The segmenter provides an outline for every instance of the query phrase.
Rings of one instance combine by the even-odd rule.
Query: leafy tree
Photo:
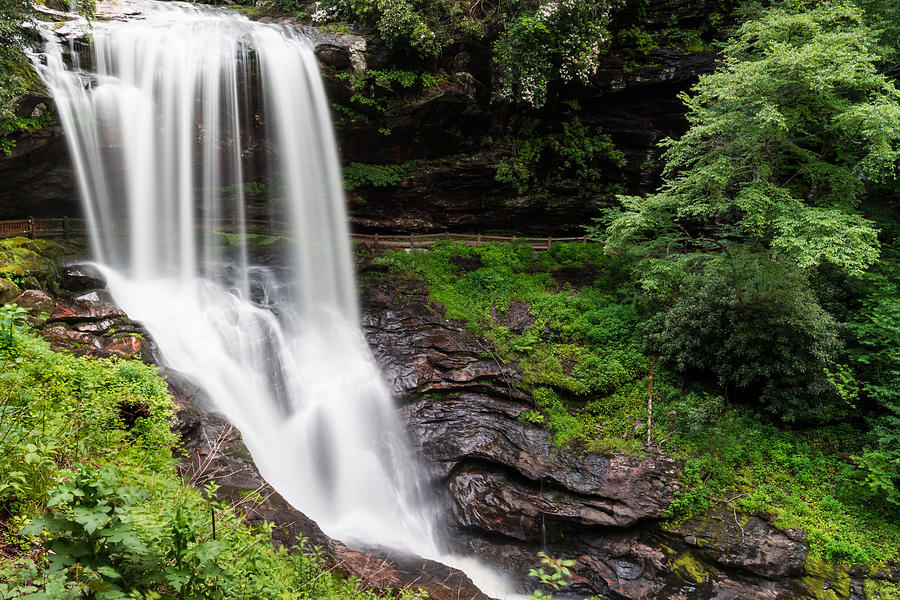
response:
[[[884,54],[881,63],[882,70],[896,80],[900,73],[900,20],[897,15],[900,5],[897,0],[857,0],[857,4],[866,11],[869,16],[869,20],[873,28],[880,33],[880,40]]]
[[[661,255],[674,248],[699,246],[709,249],[736,237],[753,241],[757,248],[806,268],[828,262],[851,274],[861,274],[878,256],[877,228],[855,210],[867,184],[894,175],[900,142],[900,92],[875,66],[880,57],[874,35],[864,24],[864,13],[851,3],[838,1],[823,3],[808,10],[800,3],[770,8],[759,18],[746,22],[725,47],[723,68],[701,79],[690,96],[682,96],[691,128],[678,140],[666,140],[664,183],[658,192],[646,197],[621,197],[625,210],[608,215],[607,246],[613,250],[637,241],[651,243],[650,254]],[[708,235],[699,234],[698,224],[706,224]]]
[[[478,37],[482,32],[482,27],[471,15],[472,8],[468,3],[456,1],[418,0],[318,0],[312,5],[311,16],[315,24],[343,20],[360,22],[376,29],[382,38],[391,48],[424,58],[437,56],[456,36],[464,37],[470,35]]]
[[[0,0],[0,121],[13,117],[14,101],[25,89],[20,66],[28,61],[22,52],[25,42],[24,25],[30,22],[32,13],[30,0]]]
[[[828,414],[828,403],[842,390],[841,369],[836,363],[840,345],[835,322],[812,295],[805,275],[821,264],[849,277],[858,277],[878,259],[879,247],[876,224],[862,216],[856,207],[872,183],[893,177],[900,151],[900,93],[876,67],[880,57],[877,40],[865,22],[866,15],[854,5],[840,0],[818,4],[794,2],[772,6],[742,25],[725,47],[723,65],[716,73],[702,77],[691,95],[682,95],[690,127],[681,139],[664,141],[666,164],[661,189],[647,197],[619,196],[624,208],[606,213],[603,235],[608,250],[634,252],[640,257],[637,270],[641,286],[657,305],[670,310],[658,316],[649,329],[648,349],[679,370],[711,373],[727,389],[758,396],[763,404],[787,420]]]
[[[850,335],[846,356],[849,366],[853,368],[852,390],[857,393],[861,408],[869,409],[870,445],[855,459],[865,472],[865,486],[873,496],[900,506],[900,267],[897,262],[900,249],[896,241],[886,244],[886,257],[859,282],[861,301],[854,311],[847,325]]]

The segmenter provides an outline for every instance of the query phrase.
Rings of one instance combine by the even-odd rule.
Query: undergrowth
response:
[[[420,278],[429,286],[430,299],[446,306],[446,317],[463,322],[471,332],[494,340],[498,360],[520,366],[536,404],[520,418],[549,428],[556,444],[587,451],[639,453],[645,449],[648,387],[651,359],[643,352],[644,324],[650,316],[642,311],[625,260],[604,254],[599,244],[555,244],[550,250],[537,252],[524,245],[485,245],[473,248],[460,243],[438,243],[429,250],[394,251],[374,259],[396,276]],[[680,378],[656,365],[652,443],[682,462],[681,489],[669,511],[672,524],[703,513],[723,501],[749,513],[770,516],[780,528],[802,528],[808,535],[812,556],[875,567],[900,559],[900,513],[866,486],[866,474],[853,459],[864,450],[864,436],[857,423],[828,424],[793,430],[755,407],[727,403],[714,386],[696,382],[687,387]]]
[[[526,382],[534,388],[538,410],[560,444],[596,442],[596,431],[602,428],[604,440],[619,439],[624,446],[635,446],[628,441],[643,430],[636,422],[644,417],[646,401],[641,392],[650,365],[642,352],[638,315],[629,300],[616,291],[623,274],[614,259],[604,255],[599,244],[558,244],[536,256],[529,246],[488,244],[476,248],[461,243],[438,243],[429,250],[390,253],[376,259],[396,272],[418,276],[428,284],[431,298],[445,306],[448,317],[464,322],[471,332],[493,339],[500,359],[518,364],[525,372]],[[574,417],[563,407],[573,407],[578,416]]]
[[[9,306],[0,309],[0,515],[0,599],[25,598],[33,600],[75,598],[115,599],[218,598],[275,599],[336,598],[375,599],[375,593],[358,591],[355,580],[341,578],[323,570],[320,550],[306,546],[299,553],[271,546],[271,526],[250,527],[232,505],[209,499],[178,477],[172,450],[177,441],[170,428],[172,406],[165,383],[153,368],[136,361],[80,358],[51,350],[46,342],[23,330],[22,313]],[[420,598],[419,592],[405,591],[401,598]],[[214,485],[206,490],[208,498],[214,498]]]

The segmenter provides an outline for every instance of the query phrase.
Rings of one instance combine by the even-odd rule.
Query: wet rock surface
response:
[[[133,321],[117,306],[105,287],[105,282],[94,267],[87,265],[75,264],[61,267],[59,273],[60,294],[54,297],[47,291],[37,288],[38,282],[23,292],[16,287],[7,300],[26,310],[29,322],[43,338],[47,340],[54,349],[69,351],[80,356],[116,357],[152,360],[153,349],[146,331],[141,324]],[[7,280],[0,278],[0,286]]]
[[[147,342],[148,336],[142,325],[129,319],[127,315],[115,305],[113,298],[102,288],[78,294],[63,295],[55,299],[52,309],[42,331],[43,337],[48,340],[55,349],[69,350],[77,355],[115,356],[150,360],[153,349]],[[63,281],[79,278],[69,273],[82,273],[80,265],[63,268]],[[103,283],[101,279],[94,283]],[[85,281],[82,277],[82,288]]]
[[[185,452],[181,465],[182,474],[194,486],[199,488],[213,481],[218,487],[216,494],[221,499],[227,499],[240,509],[249,523],[267,522],[274,525],[273,542],[291,548],[296,547],[298,538],[303,538],[306,551],[319,547],[327,569],[358,578],[365,588],[388,594],[407,588],[421,588],[434,600],[488,600],[463,572],[430,560],[377,548],[362,550],[353,549],[323,533],[316,523],[288,504],[260,475],[237,430],[222,418],[197,408],[205,405],[204,399],[197,389],[174,373],[169,373],[170,389],[179,408],[175,428],[181,435]]]
[[[719,507],[700,518],[691,519],[679,525],[677,531],[684,534],[683,542],[696,549],[696,554],[724,568],[734,568],[761,576],[772,578],[792,577],[803,575],[808,552],[803,533],[793,530],[784,532],[777,530],[760,518],[737,513]]]

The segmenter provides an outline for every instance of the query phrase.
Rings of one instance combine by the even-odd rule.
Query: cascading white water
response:
[[[393,403],[360,332],[339,165],[326,102],[311,44],[290,29],[252,22],[229,11],[176,2],[136,1],[141,17],[119,22],[97,22],[91,30],[89,68],[81,68],[74,44],[67,49],[48,31],[45,51],[34,60],[56,103],[67,137],[96,256],[106,268],[111,291],[119,304],[152,333],[165,363],[199,383],[217,410],[238,427],[263,476],[292,504],[316,521],[328,535],[348,541],[389,546],[459,565],[464,561],[440,555],[432,521],[418,494],[416,470],[408,456]],[[292,225],[291,285],[273,285],[280,279],[264,268],[250,266],[246,245],[220,234],[224,225],[241,239],[246,227],[243,185],[252,162],[245,138],[262,121],[276,149],[268,169],[269,178],[283,181],[283,202]],[[489,594],[502,595],[500,579],[468,562],[468,572]],[[249,91],[260,88],[261,102]]]

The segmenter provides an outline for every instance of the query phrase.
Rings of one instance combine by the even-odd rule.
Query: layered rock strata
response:
[[[575,561],[569,594],[615,599],[864,598],[862,574],[812,559],[803,532],[779,529],[763,518],[744,514],[724,503],[702,516],[674,525],[663,518],[678,489],[678,466],[666,455],[650,452],[642,456],[602,456],[555,446],[546,431],[518,418],[533,405],[516,367],[498,362],[489,341],[469,334],[460,324],[444,318],[442,307],[429,301],[425,287],[419,282],[369,274],[363,291],[364,327],[370,344],[397,396],[410,438],[430,475],[435,493],[442,505],[446,532],[458,551],[471,553],[514,577],[526,592],[537,586],[526,574],[539,566],[538,551]]]

